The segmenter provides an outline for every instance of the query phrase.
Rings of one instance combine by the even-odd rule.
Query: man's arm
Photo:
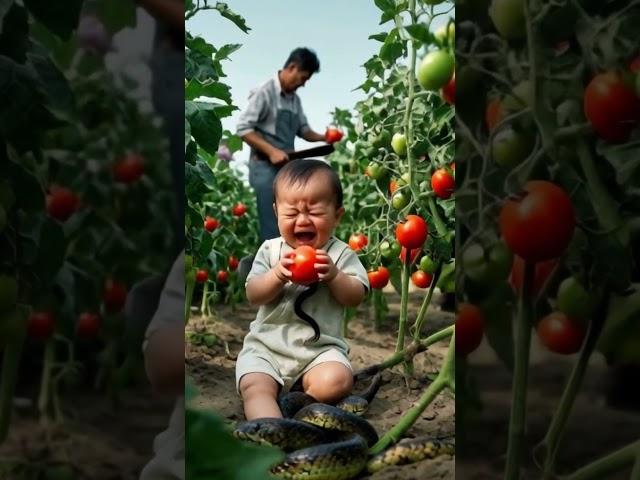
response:
[[[185,31],[184,30],[185,26],[185,6],[183,0],[135,0],[138,4],[157,20],[170,25],[173,28]]]
[[[303,138],[307,141],[312,142],[316,142],[325,141],[325,135],[323,134],[318,133],[310,129],[308,129],[302,132],[302,138]]]
[[[284,151],[277,148],[270,144],[256,132],[252,131],[245,134],[241,137],[248,145],[267,156],[272,164],[277,165],[286,162],[288,159],[288,155]]]

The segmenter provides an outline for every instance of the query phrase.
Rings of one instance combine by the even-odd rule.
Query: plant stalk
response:
[[[507,457],[504,480],[519,480],[523,441],[526,422],[526,408],[528,373],[533,312],[534,308],[531,293],[535,269],[535,264],[527,261],[525,265],[525,271],[524,280],[518,302],[517,335],[515,347],[515,355],[514,376],[512,388],[512,401],[509,427]]]

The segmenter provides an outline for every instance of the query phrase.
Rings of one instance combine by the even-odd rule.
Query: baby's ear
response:
[[[341,219],[345,212],[345,211],[344,207],[339,207],[336,211],[336,223],[339,223]]]

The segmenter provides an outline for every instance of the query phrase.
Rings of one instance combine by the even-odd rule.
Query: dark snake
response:
[[[298,295],[294,303],[294,311],[299,317],[313,328],[314,336],[304,342],[305,344],[318,342],[320,335],[320,329],[318,324],[315,319],[302,310],[302,303],[314,294],[318,290],[319,282],[315,282],[310,285]]]
[[[278,399],[279,406],[286,418],[264,418],[241,423],[235,428],[234,435],[241,440],[278,447],[286,452],[285,459],[270,469],[274,477],[291,480],[349,480],[366,470],[371,474],[391,465],[402,465],[445,454],[454,455],[455,446],[451,441],[426,437],[404,439],[382,452],[374,456],[369,455],[369,448],[377,442],[378,436],[373,426],[361,416],[379,388],[381,377],[378,373],[367,390],[360,395],[351,395],[335,406],[315,402],[313,398],[299,391],[286,394]],[[353,403],[359,405],[352,410]]]

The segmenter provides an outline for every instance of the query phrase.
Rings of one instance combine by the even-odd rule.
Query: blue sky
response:
[[[365,72],[361,65],[379,50],[380,42],[367,39],[371,34],[387,31],[391,28],[391,22],[379,26],[381,12],[375,5],[373,0],[327,0],[319,3],[306,0],[228,0],[229,7],[244,17],[251,30],[247,35],[216,12],[200,12],[188,23],[187,28],[192,34],[201,36],[217,47],[229,43],[239,43],[243,46],[231,55],[231,61],[225,63],[226,83],[231,86],[234,103],[241,109],[246,106],[249,91],[275,74],[285,61],[291,50],[299,46],[305,46],[315,50],[320,60],[321,70],[298,92],[310,124],[316,131],[322,132],[331,119],[330,112],[336,107],[351,109],[364,95],[363,91],[351,91],[365,80]],[[235,132],[238,111],[232,116],[223,120],[223,127]],[[243,163],[249,155],[246,146],[243,151],[236,154],[236,159]],[[299,138],[296,142],[297,150],[310,144]],[[440,16],[434,23],[434,29],[447,20]]]

